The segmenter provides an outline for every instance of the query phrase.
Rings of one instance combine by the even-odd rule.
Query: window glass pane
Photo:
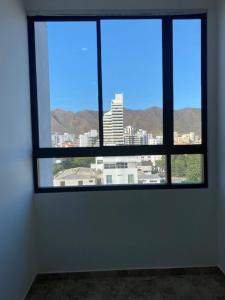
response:
[[[134,184],[134,175],[132,174],[128,174],[128,183],[130,184]]]
[[[184,184],[192,184],[203,183],[203,159],[202,155],[198,154],[185,154],[183,155],[172,155],[171,158],[172,179],[172,183],[177,184],[181,183]]]
[[[39,159],[38,163],[39,175],[39,187],[53,187],[76,186],[94,186],[128,184],[165,184],[166,182],[165,157],[160,155],[152,155],[150,156],[102,157],[88,157],[44,159]]]
[[[99,146],[98,132],[99,128],[98,117],[98,95],[97,72],[96,22],[35,22],[36,57],[37,80],[39,129],[40,147],[82,147]]]
[[[175,20],[173,23],[173,46],[174,76],[174,144],[201,144],[201,68],[201,20]]]
[[[103,106],[104,114],[103,118],[104,138],[104,145],[114,146],[125,145],[147,145],[162,144],[163,140],[162,133],[163,124],[162,113],[162,21],[157,20],[107,20],[101,21],[102,59],[103,99]]]
[[[106,175],[106,184],[112,184],[112,175]]]

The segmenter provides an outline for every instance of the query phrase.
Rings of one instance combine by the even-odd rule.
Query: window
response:
[[[128,174],[128,183],[130,184],[134,184],[134,175],[132,174]]]
[[[106,175],[106,184],[112,184],[113,183],[112,180],[112,175]]]
[[[194,188],[207,187],[208,182],[207,171],[207,124],[206,23],[206,14],[181,16],[137,17],[132,16],[116,17],[97,16],[65,17],[54,17],[40,16],[28,17],[29,49],[33,143],[34,182],[36,192],[121,189],[172,188]]]

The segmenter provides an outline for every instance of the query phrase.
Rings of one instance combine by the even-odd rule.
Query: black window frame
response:
[[[132,16],[49,16],[28,16],[27,20],[28,24],[29,59],[30,81],[31,114],[32,126],[33,160],[34,189],[36,193],[83,191],[114,190],[133,190],[156,189],[184,189],[207,188],[208,184],[207,126],[207,13],[199,14],[176,15]],[[41,148],[39,144],[39,131],[38,110],[37,87],[35,44],[35,22],[50,22],[53,21],[61,22],[74,21],[96,21],[97,43],[98,86],[99,129],[99,137],[100,143],[99,147],[57,148]],[[157,19],[162,20],[162,41],[163,107],[163,145],[103,146],[103,107],[102,84],[101,47],[101,20],[128,20],[131,19]],[[148,184],[140,185],[136,184],[122,185],[108,185],[57,187],[40,187],[38,183],[38,159],[45,158],[93,157],[100,156],[126,156],[129,149],[129,156],[144,155],[166,155],[166,171],[167,175],[165,184]],[[173,48],[173,20],[183,20],[186,19],[197,19],[201,20],[201,126],[202,143],[194,145],[175,145],[173,137],[174,128],[173,115]],[[203,156],[203,182],[194,184],[176,184],[171,182],[171,156],[178,154],[199,154]]]

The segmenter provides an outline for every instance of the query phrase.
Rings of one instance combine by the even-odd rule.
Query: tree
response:
[[[189,182],[196,183],[197,183],[201,181],[201,171],[202,173],[201,166],[201,156],[196,154],[192,155],[182,154],[184,155],[173,155],[171,159],[172,167],[172,177],[184,178],[184,182],[191,183]]]
[[[53,174],[55,175],[61,171],[62,171],[63,167],[61,163],[55,163],[53,169]]]
[[[95,159],[96,158],[90,157],[80,157],[78,158],[67,158],[62,160],[62,164],[64,169],[74,168],[81,167],[90,167],[91,163],[94,163]]]
[[[188,182],[191,182],[196,183],[201,182],[202,178],[201,160],[201,156],[199,155],[189,155],[188,160],[188,164],[186,174],[186,178]]]
[[[172,177],[185,177],[187,166],[187,160],[186,155],[172,155],[171,159],[172,171]]]
[[[156,160],[155,163],[155,167],[160,171],[164,172],[166,167],[166,163],[165,156],[162,156],[160,160]]]

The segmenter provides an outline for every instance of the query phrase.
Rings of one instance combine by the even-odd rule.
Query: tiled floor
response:
[[[151,275],[147,274],[134,276],[130,275],[124,275],[120,277],[111,276],[97,276],[97,278],[79,278],[68,275],[60,277],[54,276],[44,276],[35,281],[26,299],[27,300],[115,300],[148,300],[225,300],[225,276],[219,271],[196,273],[190,274],[191,272],[180,274],[155,274]]]

